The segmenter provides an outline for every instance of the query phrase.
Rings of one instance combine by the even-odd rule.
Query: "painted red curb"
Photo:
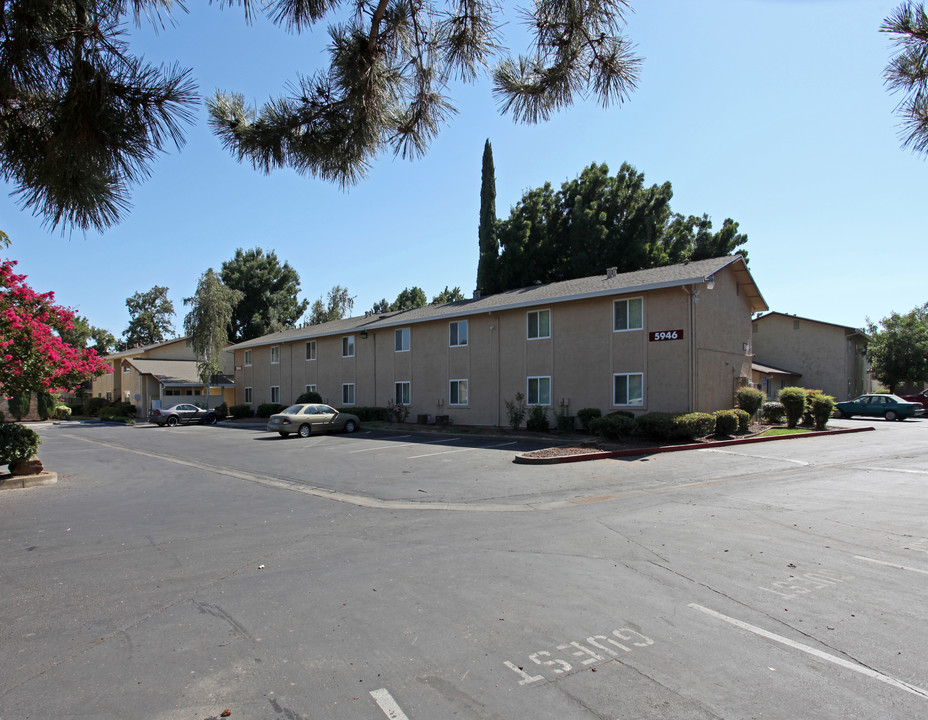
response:
[[[785,440],[855,433],[875,430],[872,426],[857,428],[849,428],[803,433],[796,433],[773,436],[744,438],[708,443],[697,443],[649,448],[638,448],[625,450],[592,452],[583,454],[543,458],[534,458],[523,455],[517,455],[514,459],[515,464],[560,464],[623,457],[643,456],[664,453],[698,449],[702,449]]]

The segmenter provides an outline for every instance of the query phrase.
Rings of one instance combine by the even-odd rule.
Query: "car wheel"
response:
[[[216,424],[217,420],[217,416],[214,414],[208,414],[205,418],[204,422],[206,423],[204,424],[211,425]]]
[[[167,418],[166,424],[170,427],[175,427],[178,423],[178,418],[174,416]]]
[[[352,420],[348,420],[345,424],[344,429],[346,433],[353,433],[356,429],[356,423]]]
[[[298,432],[299,436],[304,438],[309,437],[311,433],[311,429],[309,425],[304,423],[300,426]]]
[[[885,419],[889,421],[893,421],[898,419],[897,413],[893,410],[889,410],[884,415]]]
[[[847,418],[848,416],[846,412],[840,408],[836,408],[836,414],[838,418]]]

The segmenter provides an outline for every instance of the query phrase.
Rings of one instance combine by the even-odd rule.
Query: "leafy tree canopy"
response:
[[[320,324],[349,317],[354,305],[355,296],[350,296],[347,289],[337,284],[328,293],[327,303],[321,297],[314,302],[311,309],[310,317],[307,324],[312,325]]]
[[[460,287],[456,287],[450,290],[446,285],[445,289],[440,293],[432,298],[431,304],[438,305],[464,300],[465,297]]]
[[[900,5],[884,20],[881,30],[891,35],[897,50],[884,71],[885,82],[891,91],[903,95],[896,109],[902,119],[901,137],[904,145],[919,154],[928,154],[928,13],[923,2],[908,0]]]
[[[173,302],[167,298],[168,287],[156,286],[144,293],[138,292],[125,300],[130,316],[130,322],[123,334],[123,348],[133,348],[162,342],[175,331],[172,319],[175,313]]]
[[[928,381],[928,302],[904,314],[894,313],[882,319],[878,325],[868,320],[868,332],[871,338],[867,351],[867,356],[871,366],[871,376],[894,392],[896,387],[903,383],[920,383]]]
[[[708,216],[686,216],[673,212],[669,204],[673,194],[670,182],[647,187],[644,174],[624,162],[616,176],[610,176],[607,165],[593,163],[578,178],[565,182],[557,192],[550,183],[526,192],[512,210],[509,218],[498,223],[500,254],[496,262],[496,271],[482,291],[490,293],[603,273],[607,267],[616,267],[619,273],[701,259],[723,256],[737,251],[746,257],[747,253],[739,248],[747,242],[747,236],[738,232],[738,223],[727,218],[716,233]]]
[[[396,299],[390,306],[390,311],[396,311],[413,309],[424,306],[429,303],[423,290],[417,286],[405,289],[399,293]]]
[[[89,342],[96,353],[102,356],[108,354],[116,344],[115,337],[105,329],[91,325],[86,317],[74,315],[71,327],[65,327],[57,328],[58,333],[62,340],[73,347],[80,349],[88,348]]]
[[[228,334],[234,310],[242,298],[242,293],[225,286],[217,273],[210,268],[200,277],[195,295],[184,299],[184,304],[191,308],[184,320],[184,328],[197,360],[198,373],[208,389],[214,376],[222,371],[222,355],[228,342]],[[207,405],[209,397],[207,393]]]
[[[308,307],[308,301],[297,299],[300,288],[300,275],[285,261],[282,265],[273,251],[267,253],[259,247],[245,251],[239,247],[232,259],[223,263],[221,271],[221,279],[225,286],[241,294],[232,316],[230,338],[234,342],[242,342],[288,328],[294,328]]]

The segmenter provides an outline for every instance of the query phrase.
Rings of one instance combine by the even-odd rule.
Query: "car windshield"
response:
[[[303,409],[303,405],[293,405],[282,411],[282,414],[298,414]]]

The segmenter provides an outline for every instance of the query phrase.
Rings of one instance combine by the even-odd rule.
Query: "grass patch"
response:
[[[759,437],[764,437],[785,435],[807,433],[815,432],[814,429],[797,427],[792,429],[788,428],[772,428],[760,434]]]

